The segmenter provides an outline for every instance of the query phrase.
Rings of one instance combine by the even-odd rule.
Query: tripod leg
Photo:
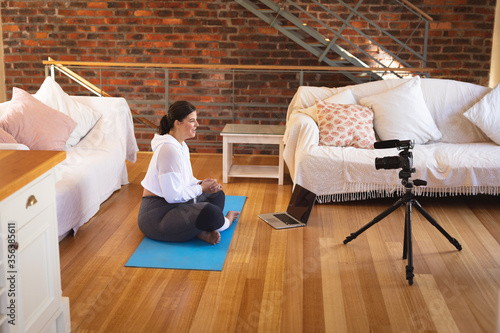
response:
[[[416,208],[428,221],[446,237],[449,241],[449,242],[455,246],[458,251],[462,250],[462,247],[460,243],[454,238],[449,235],[444,228],[442,228],[432,216],[415,200],[413,200]]]
[[[405,259],[407,259],[407,245],[408,241],[407,236],[407,227],[406,216],[405,218],[404,236],[403,247],[403,254],[402,258]]]
[[[347,236],[343,243],[346,244],[354,239],[373,225],[377,223],[394,211],[398,208],[406,201],[406,197],[403,197],[393,204],[393,205],[377,216],[370,222],[368,223],[357,231],[353,233],[350,234],[350,236]]]
[[[414,276],[413,271],[414,269],[413,264],[412,241],[412,228],[411,221],[412,203],[411,199],[406,205],[405,220],[405,229],[404,244],[403,259],[407,259],[406,274],[406,278],[408,281],[409,285],[413,285],[413,278]]]

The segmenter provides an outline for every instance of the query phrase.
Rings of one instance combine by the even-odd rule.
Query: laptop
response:
[[[293,191],[288,207],[286,212],[262,214],[258,215],[262,220],[276,229],[280,229],[300,227],[306,226],[313,207],[316,200],[316,194],[308,190],[297,184],[296,184]]]

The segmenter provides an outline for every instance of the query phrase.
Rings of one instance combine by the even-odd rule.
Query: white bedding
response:
[[[435,121],[443,135],[440,141],[422,145],[417,145],[412,149],[415,172],[411,179],[422,179],[428,181],[428,186],[417,187],[414,193],[422,195],[469,194],[500,194],[500,147],[489,139],[476,127],[464,117],[463,113],[488,92],[490,88],[449,80],[423,79],[422,85],[425,101]],[[336,93],[343,88],[300,87],[288,109],[284,156],[293,181],[316,193],[320,202],[351,200],[361,199],[405,191],[398,174],[401,169],[385,170],[375,170],[375,157],[396,156],[400,153],[397,149],[361,149],[350,147],[335,147],[319,146],[319,129],[312,117],[297,111],[314,104],[316,99],[324,99]],[[388,80],[350,87],[357,101],[362,97],[394,87],[400,80]]]
[[[56,184],[59,236],[63,236],[72,230],[76,233],[79,227],[89,220],[99,210],[100,204],[123,185],[128,184],[128,178],[125,160],[135,162],[138,149],[135,139],[131,112],[125,99],[114,97],[74,97],[78,102],[89,106],[103,115],[94,127],[76,146],[68,148],[66,160],[57,166],[58,181]]]

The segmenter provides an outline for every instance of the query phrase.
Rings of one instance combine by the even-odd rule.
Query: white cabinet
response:
[[[55,176],[54,169],[50,169],[4,199],[0,203],[0,250],[1,254],[0,271],[0,332],[65,332],[70,330],[69,315],[69,302],[62,298],[60,275],[59,253],[57,231],[57,219],[55,197]]]

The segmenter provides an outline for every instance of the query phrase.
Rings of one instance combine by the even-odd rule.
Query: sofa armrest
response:
[[[299,112],[289,119],[286,125],[286,129],[285,136],[284,140],[286,145],[294,145],[296,146],[300,144],[303,146],[310,145],[319,145],[319,128],[314,119],[307,115]]]
[[[296,160],[295,155],[301,151],[308,151],[311,146],[319,146],[319,130],[318,126],[310,116],[302,113],[297,113],[289,119],[286,125],[286,130],[284,139],[285,143],[284,155],[284,159],[289,169],[292,179],[295,179],[295,164]]]

